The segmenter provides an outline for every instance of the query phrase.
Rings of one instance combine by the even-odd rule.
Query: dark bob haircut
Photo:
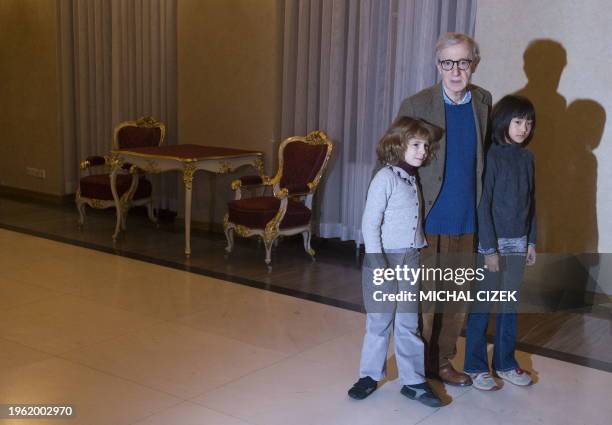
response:
[[[404,160],[405,153],[408,146],[408,140],[415,138],[420,138],[429,142],[429,151],[431,152],[434,148],[434,143],[441,137],[442,133],[438,128],[420,119],[403,116],[396,119],[387,130],[378,143],[376,150],[377,156],[380,162],[395,165]]]
[[[500,100],[493,108],[491,117],[492,127],[492,139],[494,143],[501,144],[506,144],[508,139],[510,139],[508,130],[512,119],[517,118],[526,119],[532,121],[532,125],[531,132],[527,139],[521,145],[526,146],[532,139],[536,126],[536,119],[534,106],[530,100],[525,97],[516,95],[507,95]]]

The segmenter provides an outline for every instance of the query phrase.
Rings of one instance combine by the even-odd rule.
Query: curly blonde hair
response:
[[[379,141],[376,150],[379,162],[395,165],[404,160],[406,150],[408,145],[408,141],[414,138],[424,139],[428,141],[430,154],[434,151],[435,145],[441,136],[441,131],[436,127],[420,119],[403,116],[394,121]]]

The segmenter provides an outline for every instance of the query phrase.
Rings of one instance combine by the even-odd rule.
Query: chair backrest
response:
[[[142,117],[135,121],[126,121],[121,123],[115,127],[113,137],[113,149],[126,149],[140,147],[155,146],[159,146],[163,144],[166,130],[164,124],[151,117]]]
[[[283,141],[279,148],[279,169],[275,180],[279,182],[280,188],[284,188],[288,190],[289,194],[300,194],[313,193],[318,185],[327,165],[333,149],[333,144],[326,134],[320,131],[313,131],[305,137],[291,137]]]

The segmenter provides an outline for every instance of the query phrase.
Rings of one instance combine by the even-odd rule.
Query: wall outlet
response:
[[[32,167],[26,167],[26,174],[40,179],[46,179],[46,170],[44,169],[40,169]]]

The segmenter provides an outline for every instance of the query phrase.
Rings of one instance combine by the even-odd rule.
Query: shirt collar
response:
[[[465,94],[461,101],[457,103],[450,99],[444,90],[443,86],[442,89],[445,104],[450,105],[454,105],[454,106],[466,104],[471,102],[472,96],[471,91],[468,89]]]
[[[412,176],[416,176],[417,174],[417,168],[410,165],[408,163],[404,161],[400,161],[396,166],[400,168],[405,171],[408,175]]]
[[[398,165],[385,164],[392,169],[391,170],[401,178],[407,180],[411,180],[416,179],[416,173],[413,175],[409,174],[406,170]]]

